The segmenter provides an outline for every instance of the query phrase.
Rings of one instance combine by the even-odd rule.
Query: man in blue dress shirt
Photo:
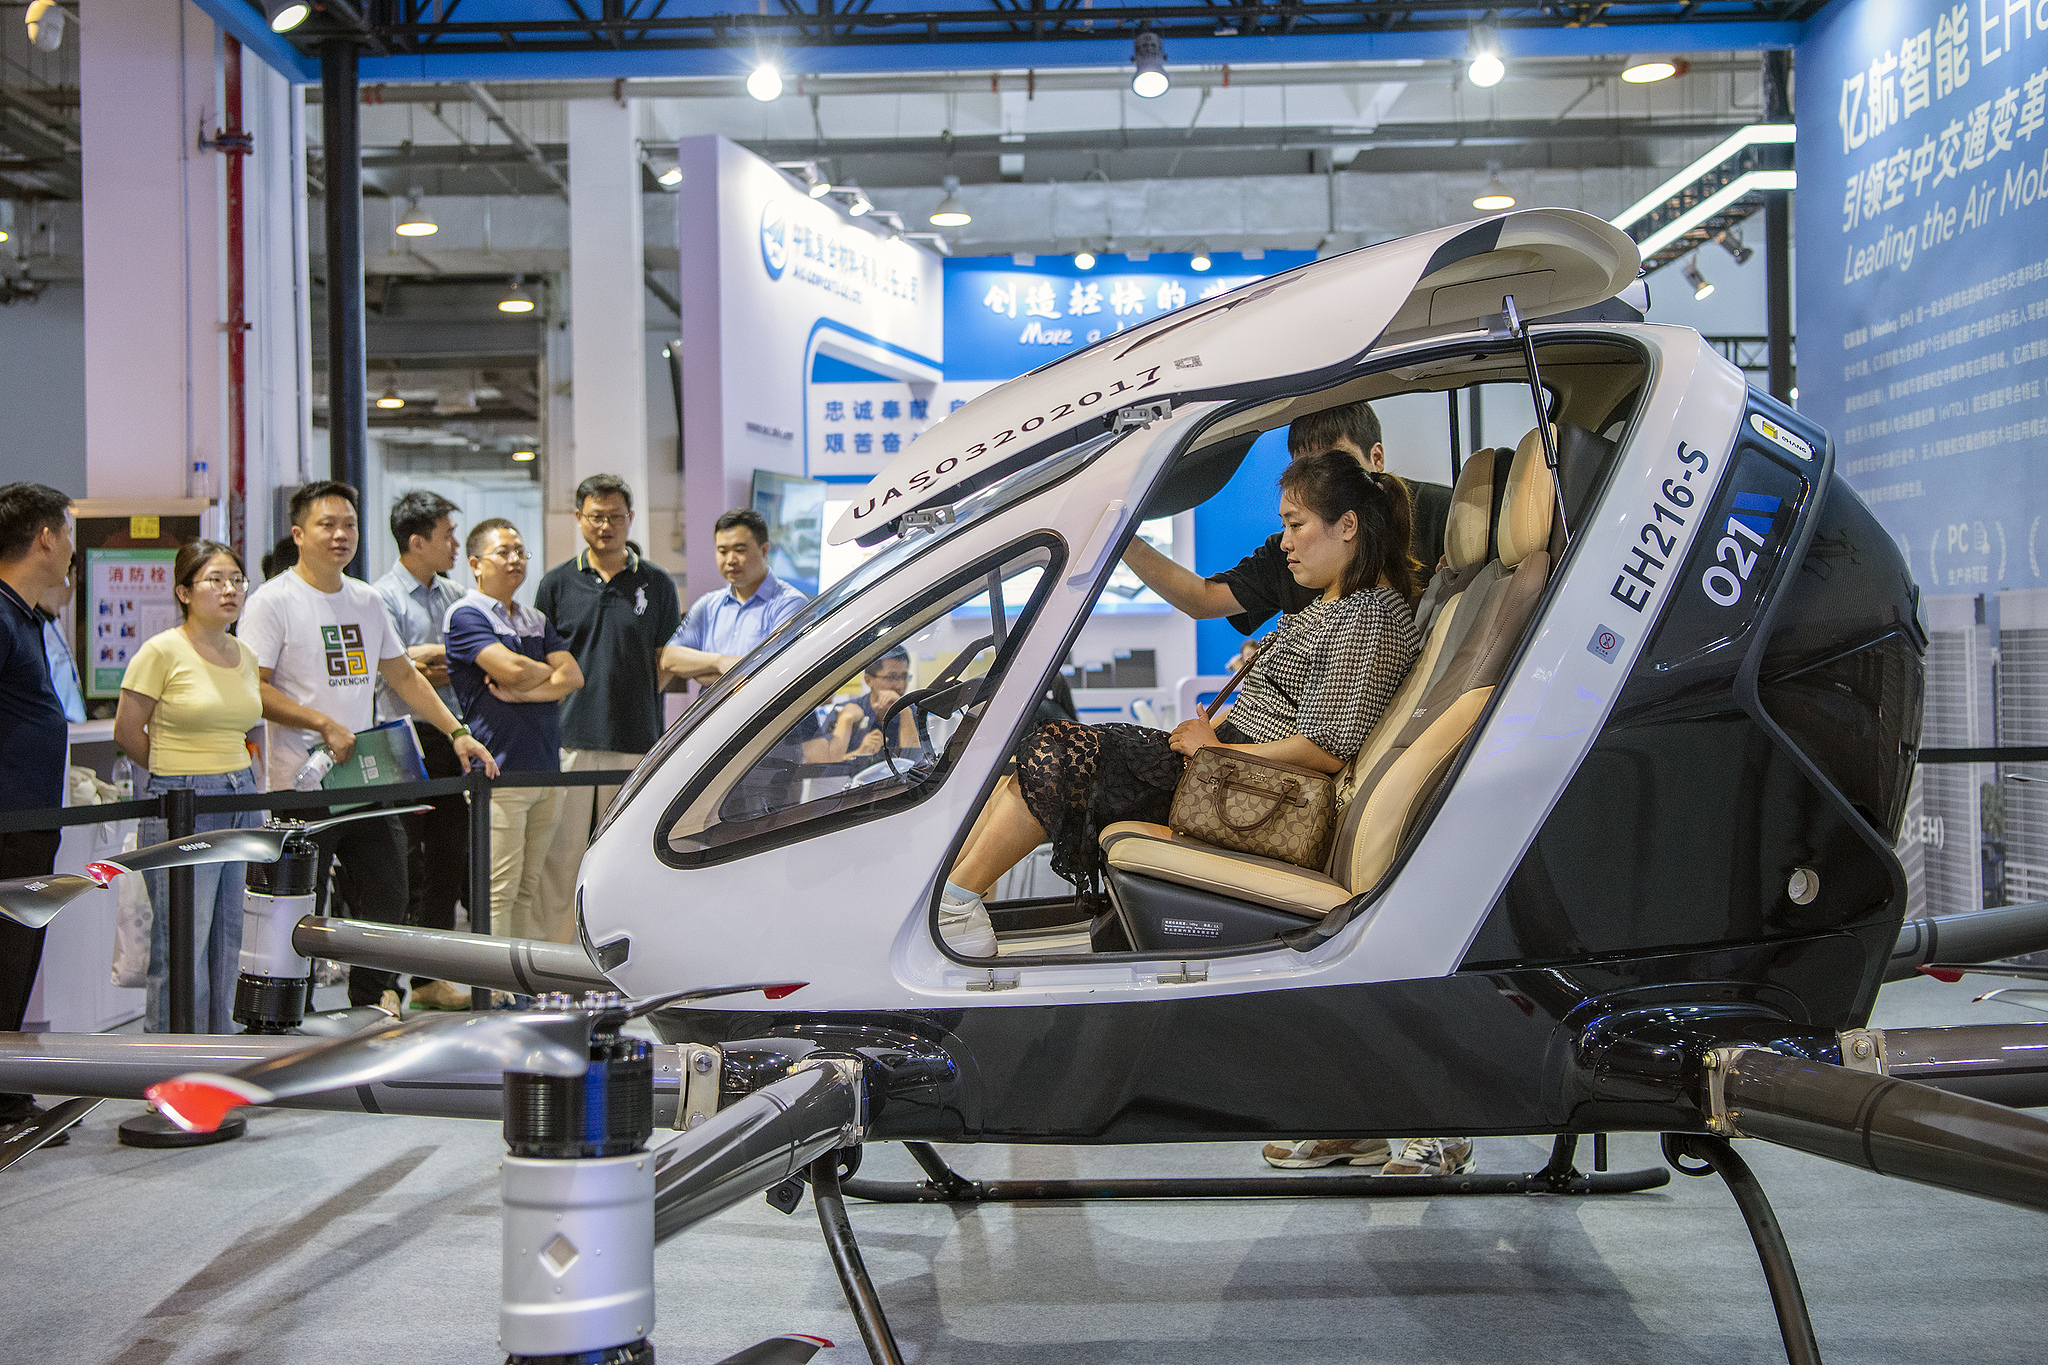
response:
[[[408,656],[456,718],[463,714],[450,680],[442,627],[449,611],[465,594],[447,575],[453,569],[459,546],[453,519],[460,507],[429,489],[404,492],[392,505],[388,523],[400,554],[397,564],[373,584]],[[433,799],[431,811],[402,817],[408,844],[408,925],[452,931],[457,901],[467,899],[467,805],[461,794]],[[447,981],[415,975],[409,1000],[414,1009],[467,1009],[471,992]],[[462,772],[450,741],[431,725],[415,726],[429,778],[455,777]],[[380,723],[416,714],[380,677],[376,687],[376,718]]]
[[[35,604],[68,578],[74,551],[68,496],[41,484],[21,482],[0,486],[0,810],[33,810],[63,806],[68,744],[67,719],[52,681],[44,637],[45,620]],[[45,933],[0,917],[0,1031],[19,1031],[38,971]],[[0,878],[47,875],[52,871],[61,833],[57,829],[0,834]],[[41,1113],[26,1094],[0,1094],[0,1133]]]
[[[729,588],[697,598],[660,657],[664,675],[708,683],[718,678],[809,601],[804,594],[776,579],[767,569],[768,531],[765,519],[752,509],[740,508],[723,513],[714,524],[714,548],[719,569]]]

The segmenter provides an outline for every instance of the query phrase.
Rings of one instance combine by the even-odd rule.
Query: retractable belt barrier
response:
[[[189,788],[170,788],[155,798],[40,810],[0,811],[0,834],[56,829],[129,819],[163,818],[172,841],[194,835],[198,815],[249,811],[282,812],[405,803],[459,794],[469,795],[469,906],[472,932],[487,935],[491,932],[489,794],[493,788],[592,787],[624,785],[633,774],[631,769],[509,773],[492,780],[477,764],[465,776],[311,792],[292,791],[214,796],[197,795]],[[191,1034],[196,1030],[193,978],[195,968],[193,868],[168,868],[168,1020],[171,1033]],[[475,1008],[487,1008],[491,992],[479,989],[472,997]]]

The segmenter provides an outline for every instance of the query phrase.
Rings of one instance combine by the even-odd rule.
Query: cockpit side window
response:
[[[713,863],[786,841],[801,826],[801,838],[820,832],[814,822],[868,819],[916,803],[942,782],[967,742],[1053,582],[1063,554],[1059,541],[1044,535],[985,559],[930,592],[894,607],[836,658],[775,700],[754,727],[734,740],[671,804],[657,851],[673,866]]]

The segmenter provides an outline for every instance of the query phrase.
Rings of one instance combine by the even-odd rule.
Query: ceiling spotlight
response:
[[[1620,78],[1625,82],[1635,84],[1653,83],[1685,74],[1689,68],[1688,63],[1680,59],[1650,59],[1632,64],[1624,69]]]
[[[1489,181],[1473,201],[1473,207],[1485,211],[1497,211],[1513,208],[1517,201],[1514,196],[1500,179],[1498,163],[1488,163]]]
[[[32,0],[25,13],[28,36],[33,46],[45,52],[55,51],[61,45],[67,15],[53,0]]]
[[[748,77],[746,83],[747,93],[759,102],[771,102],[779,98],[783,90],[783,76],[773,62],[764,60],[757,64]]]
[[[263,6],[269,27],[275,32],[283,33],[298,27],[310,16],[310,5],[304,0],[264,0]]]
[[[1504,78],[1505,69],[1498,42],[1490,29],[1474,29],[1469,48],[1471,58],[1467,73],[1468,78],[1473,84],[1482,88],[1492,88]]]
[[[511,459],[517,462],[530,462],[536,459],[536,451],[532,449],[518,449],[511,452]]]
[[[381,409],[393,410],[404,408],[405,402],[396,389],[394,380],[388,381],[384,390],[375,401],[375,405]]]
[[[1694,300],[1704,300],[1714,292],[1715,287],[1699,269],[1696,254],[1688,258],[1682,272],[1686,281],[1694,290]]]
[[[929,216],[929,221],[934,227],[960,227],[972,222],[971,215],[959,197],[959,177],[949,175],[944,178],[945,195]]]
[[[859,217],[873,211],[874,205],[857,185],[849,184],[838,187],[839,192],[847,196],[847,211],[850,217]]]
[[[657,183],[666,188],[673,188],[679,186],[683,179],[683,173],[680,165],[673,165],[662,171],[656,178]]]
[[[1731,226],[1718,233],[1711,239],[1723,247],[1733,258],[1738,267],[1746,264],[1755,253],[1755,249],[1746,246],[1737,227]]]
[[[812,199],[819,199],[832,192],[834,186],[830,180],[821,177],[810,184],[808,191],[809,195]]]
[[[509,292],[497,303],[498,311],[509,314],[525,314],[534,311],[536,303],[531,291],[523,287],[523,276],[513,276]]]
[[[1190,268],[1197,272],[1206,272],[1212,267],[1212,261],[1206,250],[1198,248],[1190,258]]]
[[[1094,254],[1084,248],[1073,256],[1073,263],[1076,268],[1083,271],[1091,270],[1096,265],[1096,258]]]
[[[1135,37],[1133,60],[1136,67],[1131,86],[1133,93],[1142,98],[1155,98],[1166,92],[1171,84],[1165,68],[1163,41],[1157,31],[1142,28]]]
[[[396,234],[409,237],[421,237],[435,234],[438,230],[438,225],[422,205],[422,190],[415,186],[410,192],[407,210],[395,226]]]

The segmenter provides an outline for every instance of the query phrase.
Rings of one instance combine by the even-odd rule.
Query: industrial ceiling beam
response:
[[[1132,27],[1148,24],[1167,39],[1212,37],[1224,32],[1270,34],[1369,34],[1458,31],[1482,21],[1501,31],[1597,25],[1610,28],[1670,25],[1684,7],[1686,24],[1785,22],[1805,10],[1809,0],[1701,0],[1685,5],[1668,0],[1618,0],[1598,6],[1547,8],[1520,14],[1484,10],[1467,0],[1291,0],[1280,6],[1249,0],[1221,3],[1042,8],[1004,5],[940,10],[901,10],[823,5],[815,16],[792,4],[755,13],[632,13],[613,5],[594,15],[574,0],[566,0],[557,18],[517,17],[464,18],[458,6],[446,6],[438,16],[410,6],[378,10],[366,30],[390,50],[423,56],[541,52],[617,52],[629,43],[636,51],[746,47],[764,43],[792,47],[829,47],[921,43],[1038,42],[1053,40],[1105,40],[1128,43]]]
[[[786,90],[797,98],[906,94],[983,94],[1026,91],[1033,93],[1128,89],[1130,72],[1120,66],[1053,69],[989,69],[939,72],[790,74]],[[1379,84],[1448,80],[1465,69],[1464,60],[1415,63],[1377,62],[1226,65],[1214,64],[1173,65],[1175,89]],[[622,89],[612,80],[576,80],[490,83],[489,92],[501,103],[623,97],[639,99],[739,98],[747,95],[744,75],[628,79]],[[1516,58],[1518,80],[1586,80],[1618,77],[1630,61],[1619,57],[1531,58]],[[471,83],[432,82],[373,84],[377,104],[441,103],[468,99]],[[1690,58],[1693,75],[1747,73],[1757,69],[1752,56]]]

